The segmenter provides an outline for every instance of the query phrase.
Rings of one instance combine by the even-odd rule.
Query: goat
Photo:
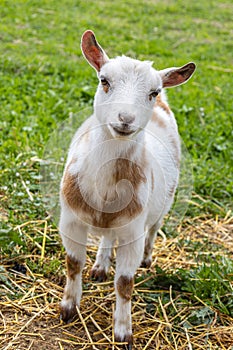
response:
[[[95,263],[91,272],[92,277],[99,281],[105,281],[110,266],[113,243],[117,241],[115,284],[116,301],[114,331],[116,341],[128,343],[127,348],[132,350],[133,342],[131,312],[131,299],[136,269],[141,265],[148,268],[152,261],[152,251],[156,233],[172,204],[179,177],[180,144],[176,121],[168,105],[164,89],[182,84],[190,78],[195,69],[195,64],[191,62],[179,68],[170,68],[158,71],[152,68],[152,62],[138,60],[123,56],[110,59],[98,43],[93,32],[89,29],[82,35],[81,46],[84,57],[97,72],[99,83],[94,101],[94,113],[80,126],[71,143],[61,184],[60,195],[61,210],[59,227],[63,243],[67,253],[67,279],[63,298],[60,305],[61,319],[66,323],[74,318],[80,303],[82,291],[82,272],[85,262],[87,238],[87,232],[102,236]]]

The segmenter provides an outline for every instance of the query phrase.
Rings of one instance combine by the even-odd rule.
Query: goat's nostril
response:
[[[135,118],[135,116],[133,115],[128,114],[124,113],[119,113],[118,116],[118,118],[123,124],[125,126],[134,122]]]
[[[129,123],[122,123],[122,127],[125,129],[127,129],[129,127]]]
[[[122,115],[122,114],[119,113],[118,118],[122,123],[124,120],[124,119]]]

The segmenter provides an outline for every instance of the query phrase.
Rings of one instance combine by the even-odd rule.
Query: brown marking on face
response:
[[[161,108],[169,115],[171,114],[171,111],[167,103],[162,100],[161,94],[159,94],[156,98],[155,107],[157,106]]]
[[[109,89],[109,85],[108,84],[104,84],[103,86],[102,84],[104,92],[107,93],[108,93]]]
[[[124,276],[120,276],[118,280],[117,279],[116,287],[117,285],[117,290],[121,298],[127,300],[125,301],[129,301],[130,300],[132,295],[134,282],[132,277]]]
[[[81,212],[88,215],[92,218],[92,224],[97,227],[104,228],[113,227],[114,221],[120,217],[129,217],[130,219],[136,217],[143,209],[143,208],[138,198],[137,193],[138,188],[141,183],[146,183],[146,178],[142,169],[144,168],[145,162],[145,154],[141,155],[143,160],[142,166],[124,158],[118,158],[115,162],[114,171],[112,175],[113,179],[113,187],[120,181],[124,179],[129,180],[133,188],[133,192],[131,200],[129,204],[121,210],[113,212],[102,212],[89,205],[88,195],[92,195],[90,190],[90,194],[86,194],[86,198],[83,197],[79,187],[79,176],[70,174],[69,171],[69,165],[66,170],[63,181],[62,188],[62,192],[67,203],[72,209],[78,213]],[[116,191],[116,199],[118,195]]]
[[[67,269],[67,273],[69,278],[73,280],[75,280],[76,275],[80,273],[81,271],[81,265],[79,261],[72,257],[68,255],[67,255],[66,259]]]

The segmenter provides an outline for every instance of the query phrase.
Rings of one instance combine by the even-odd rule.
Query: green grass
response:
[[[17,173],[25,172],[24,178],[30,182],[30,189],[35,192],[36,183],[28,163],[32,157],[42,158],[44,148],[51,132],[59,123],[67,118],[70,112],[77,113],[86,106],[91,104],[97,83],[95,73],[81,56],[79,45],[81,34],[87,27],[95,30],[98,38],[111,57],[124,53],[140,59],[153,60],[158,69],[168,66],[180,65],[192,60],[198,65],[194,78],[186,85],[168,91],[170,103],[176,114],[181,136],[193,160],[195,192],[208,199],[209,206],[205,207],[206,212],[213,211],[213,204],[217,204],[224,212],[230,207],[232,195],[232,183],[230,174],[232,170],[232,110],[233,100],[231,90],[232,54],[231,45],[232,15],[230,3],[197,1],[193,3],[168,1],[158,4],[152,1],[136,2],[110,2],[60,1],[59,7],[55,1],[1,1],[1,32],[0,51],[1,55],[0,86],[1,119],[0,123],[1,135],[1,155],[2,183],[8,187],[5,194],[11,193],[11,203],[19,202],[18,194],[23,192]],[[34,163],[32,166],[37,173],[37,167]],[[94,7],[94,16],[89,12]],[[18,187],[12,189],[14,182]]]
[[[30,246],[24,235],[16,229],[17,225],[34,220],[45,219],[47,214],[40,191],[40,162],[51,134],[61,123],[66,121],[71,113],[78,115],[81,110],[92,105],[97,80],[95,72],[88,65],[81,55],[80,40],[83,31],[89,28],[94,30],[100,43],[111,57],[123,54],[143,60],[152,60],[156,68],[161,69],[171,66],[178,66],[190,61],[196,62],[197,70],[193,78],[187,84],[168,91],[169,100],[178,122],[181,137],[192,159],[194,186],[194,196],[187,213],[191,221],[193,216],[218,214],[223,217],[231,209],[233,194],[232,169],[233,150],[232,145],[233,106],[232,83],[232,35],[233,27],[232,16],[233,10],[231,1],[168,1],[159,2],[151,0],[137,1],[93,1],[75,0],[8,1],[0,0],[0,133],[0,163],[1,233],[0,240],[2,254],[19,256],[24,253],[35,251],[35,242],[42,245],[42,237],[28,227],[33,239]],[[185,284],[185,291],[194,294],[201,290],[201,281],[213,278],[205,275],[205,261],[202,260],[198,271],[186,271]],[[219,286],[208,285],[217,293],[212,296],[207,288],[206,295],[198,297],[211,300],[211,305],[224,309],[227,314],[232,313],[232,305],[221,300],[223,293]],[[212,270],[220,285],[222,279],[229,279],[228,271],[219,271],[215,263]],[[195,320],[209,317],[208,304],[202,314],[194,315]],[[46,252],[52,256],[56,253],[57,243],[52,242]],[[57,262],[47,264],[47,272],[57,271]],[[193,280],[193,273],[200,277],[195,283],[188,283]],[[219,266],[228,266],[229,262],[222,260]],[[32,268],[36,269],[36,263],[30,262]],[[203,244],[197,249],[205,249]]]
[[[187,303],[193,304],[202,301],[205,307],[214,309],[232,317],[233,317],[233,301],[231,297],[233,293],[233,285],[232,287],[233,279],[232,273],[233,267],[233,262],[225,258],[218,257],[216,261],[212,261],[209,257],[209,262],[201,265],[188,271],[183,269],[179,269],[170,274],[159,267],[157,267],[156,278],[148,281],[150,282],[141,285],[150,289],[152,294],[150,296],[151,300],[156,300],[155,292],[153,295],[153,290],[160,289],[164,291],[164,295],[169,298],[169,291],[171,287],[174,294],[178,294],[181,292],[186,293],[185,296]],[[150,302],[146,307],[150,308]],[[140,278],[136,281],[139,282]]]

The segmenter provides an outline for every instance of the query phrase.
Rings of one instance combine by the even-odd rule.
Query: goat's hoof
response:
[[[104,269],[102,269],[98,266],[94,267],[93,267],[91,271],[90,275],[92,279],[98,282],[103,282],[107,280],[107,275]]]
[[[132,350],[133,348],[133,336],[134,335],[130,334],[123,337],[123,338],[117,335],[115,335],[115,341],[118,342],[123,342],[128,344],[124,345],[123,349],[128,350]]]
[[[142,260],[140,267],[144,268],[148,268],[146,269],[150,268],[151,264],[152,264],[152,260],[149,258],[150,259],[146,258]]]
[[[64,321],[63,322],[68,324],[69,323],[73,322],[77,316],[77,311],[75,303],[71,303],[73,304],[69,305],[70,304],[64,305],[62,302],[60,305],[60,320]]]

